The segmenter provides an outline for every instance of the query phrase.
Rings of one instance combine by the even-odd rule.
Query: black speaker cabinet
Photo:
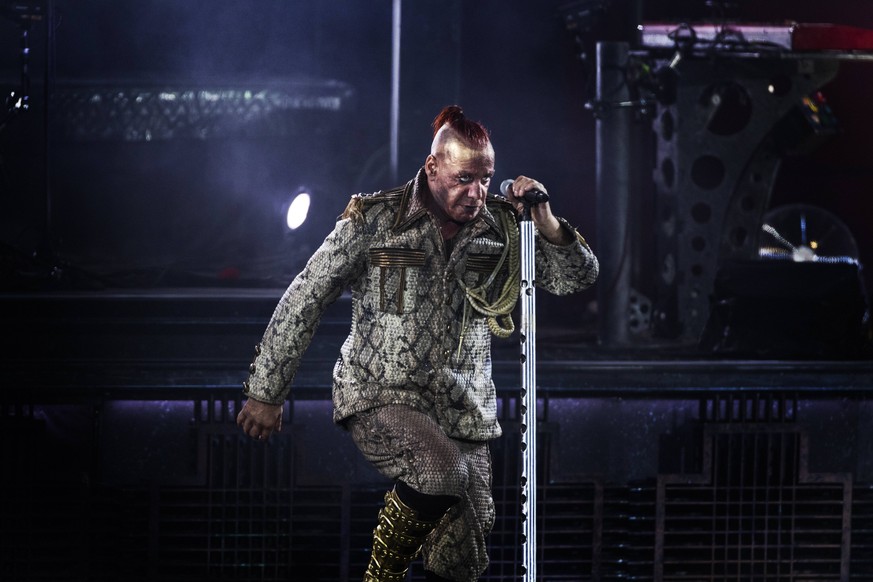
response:
[[[701,337],[700,346],[706,351],[746,357],[821,359],[849,359],[869,357],[868,309],[857,264],[842,263],[802,262],[774,260],[750,260],[721,263],[715,278],[709,317]]]

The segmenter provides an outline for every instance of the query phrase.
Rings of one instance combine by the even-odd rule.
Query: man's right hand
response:
[[[267,404],[249,398],[237,416],[237,423],[247,435],[258,440],[268,440],[274,431],[281,431],[283,410],[283,404]]]

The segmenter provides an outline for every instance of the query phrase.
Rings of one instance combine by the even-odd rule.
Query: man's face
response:
[[[439,155],[429,155],[425,163],[430,191],[437,206],[450,220],[460,223],[465,223],[474,219],[485,205],[488,188],[494,173],[494,153],[489,143],[486,148],[474,149],[460,141],[451,141],[445,145]]]

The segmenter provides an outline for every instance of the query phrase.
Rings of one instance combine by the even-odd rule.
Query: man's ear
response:
[[[437,165],[437,160],[435,156],[431,154],[426,158],[425,165],[425,170],[427,174],[431,177],[435,176]]]

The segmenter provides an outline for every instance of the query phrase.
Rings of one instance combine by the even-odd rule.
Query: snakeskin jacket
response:
[[[352,294],[352,317],[350,333],[341,348],[333,373],[334,421],[338,423],[359,412],[385,404],[406,404],[433,416],[450,437],[476,441],[492,439],[502,434],[496,416],[496,393],[492,378],[491,332],[487,310],[471,308],[473,295],[486,304],[497,302],[507,289],[517,298],[518,284],[512,287],[512,257],[503,251],[519,242],[515,210],[505,198],[489,195],[485,208],[450,241],[443,241],[436,222],[424,205],[429,192],[423,171],[402,188],[353,197],[341,219],[284,293],[273,314],[255,356],[243,391],[248,398],[277,405],[286,399],[298,366],[326,308],[349,288]],[[536,235],[536,285],[554,294],[567,294],[589,287],[598,275],[598,261],[583,238],[561,218],[562,225],[574,233],[575,240],[567,246],[557,246]]]

